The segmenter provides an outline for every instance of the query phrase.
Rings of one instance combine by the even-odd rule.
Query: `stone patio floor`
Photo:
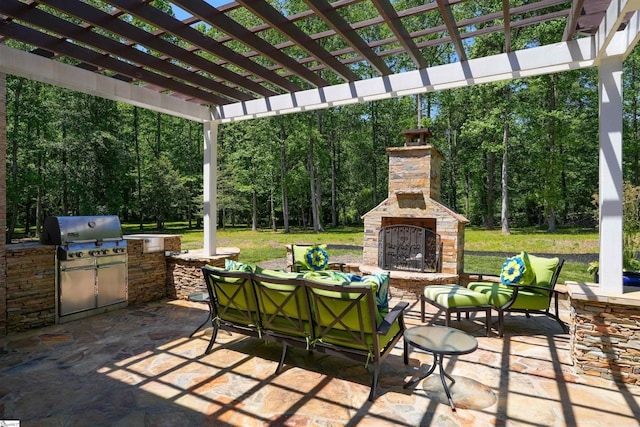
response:
[[[206,305],[184,301],[161,301],[114,311],[78,321],[0,337],[0,420],[20,420],[20,426],[267,426],[573,426],[638,426],[640,417],[640,387],[591,376],[576,374],[571,364],[568,337],[554,320],[541,316],[508,315],[504,338],[484,336],[483,318],[453,322],[454,326],[475,335],[480,345],[474,353],[445,359],[444,367],[457,381],[450,387],[458,411],[450,410],[438,375],[432,375],[411,389],[402,389],[403,382],[411,378],[423,362],[430,365],[433,356],[412,349],[409,367],[403,364],[401,340],[382,366],[375,403],[367,402],[371,373],[360,364],[291,348],[282,374],[274,375],[282,347],[239,335],[221,332],[211,354],[203,356],[212,328],[204,329],[190,339],[189,334],[207,317]],[[408,326],[420,324],[419,303],[412,297],[394,291],[394,300],[407,299],[411,304],[405,316]],[[442,316],[431,310],[428,320],[430,324],[443,324]]]

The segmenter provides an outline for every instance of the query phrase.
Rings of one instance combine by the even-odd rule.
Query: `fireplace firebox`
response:
[[[383,226],[379,233],[378,241],[379,245],[378,253],[379,257],[378,266],[386,270],[394,270],[424,272],[440,272],[441,266],[442,243],[439,235],[428,228],[405,224]]]

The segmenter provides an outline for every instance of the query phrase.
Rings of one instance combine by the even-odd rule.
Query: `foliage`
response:
[[[628,182],[623,183],[623,267],[630,271],[640,271],[640,260],[638,260],[638,255],[640,251],[640,186],[634,186]]]
[[[597,72],[589,69],[450,90],[331,108],[317,111],[218,125],[217,217],[220,228],[239,225],[284,228],[285,219],[295,228],[312,229],[315,208],[322,226],[362,226],[362,216],[387,197],[388,164],[386,148],[403,145],[402,130],[416,127],[419,108],[434,137],[430,142],[444,155],[441,174],[441,202],[466,216],[475,227],[489,227],[500,216],[500,158],[508,147],[508,219],[516,237],[523,228],[564,230],[569,226],[589,228],[595,225],[590,197],[598,188],[598,121]],[[200,124],[85,95],[14,76],[7,76],[7,211],[9,236],[19,229],[32,237],[46,215],[115,214],[144,228],[152,221],[155,227],[171,221],[188,221],[191,227],[201,226],[204,202],[202,196],[203,130]],[[639,102],[640,98],[640,48],[636,48],[624,64],[624,177],[640,186]],[[504,52],[504,35],[497,33],[479,37],[468,48],[470,55]],[[449,44],[423,51],[429,65],[449,63],[456,54]],[[352,19],[376,18],[377,10],[366,2],[340,9]],[[455,11],[459,19],[473,19],[473,7],[493,8],[499,1],[463,3]],[[528,29],[540,40],[562,31],[556,20]],[[410,32],[433,26],[430,13],[404,20]],[[257,26],[254,16],[240,8],[233,15],[240,22]],[[285,1],[277,4],[293,15],[301,9],[299,1]],[[299,25],[307,25],[320,32],[328,28],[319,20],[300,20]],[[285,41],[277,31],[260,32],[262,38]],[[333,38],[322,39],[328,49],[342,49]],[[502,139],[505,123],[509,125],[510,135],[507,148]],[[365,66],[358,66],[357,73],[375,73]],[[197,27],[220,37],[214,28]],[[336,77],[329,72],[323,75],[329,82]],[[292,47],[288,53],[294,56],[300,48]],[[521,39],[513,35],[514,50]],[[170,2],[162,1],[159,6],[166,9]],[[562,236],[551,244],[561,246]],[[366,31],[389,31],[383,27]]]

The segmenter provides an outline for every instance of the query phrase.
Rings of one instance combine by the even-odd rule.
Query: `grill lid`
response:
[[[110,240],[122,240],[122,232],[119,217],[115,215],[108,216],[70,216],[48,217],[44,220],[43,231],[40,238],[40,243],[44,244],[59,245],[66,245],[72,243],[92,242]]]

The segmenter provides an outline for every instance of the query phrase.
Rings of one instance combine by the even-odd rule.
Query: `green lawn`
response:
[[[595,230],[586,231],[575,229],[565,229],[553,234],[534,229],[513,229],[511,235],[503,236],[500,230],[489,231],[477,228],[468,227],[465,232],[465,250],[470,251],[518,253],[523,250],[537,254],[550,253],[570,254],[583,253],[597,253],[599,249],[598,234]],[[299,229],[292,230],[291,234],[264,229],[254,232],[245,227],[217,229],[217,246],[231,246],[241,248],[240,261],[251,263],[285,257],[285,245],[291,243],[316,243],[341,244],[361,246],[363,239],[363,227],[352,227],[331,229],[319,234]],[[203,229],[188,229],[186,223],[169,223],[161,233],[182,235],[182,249],[197,249],[203,246]],[[504,257],[465,255],[465,272],[499,273]],[[565,262],[560,278],[560,283],[568,280],[591,281],[592,277],[586,271],[587,267],[586,263]],[[124,234],[140,233],[137,224],[123,224]],[[334,251],[333,255],[352,252],[360,255],[361,251]],[[153,224],[147,224],[144,232],[153,232]]]

